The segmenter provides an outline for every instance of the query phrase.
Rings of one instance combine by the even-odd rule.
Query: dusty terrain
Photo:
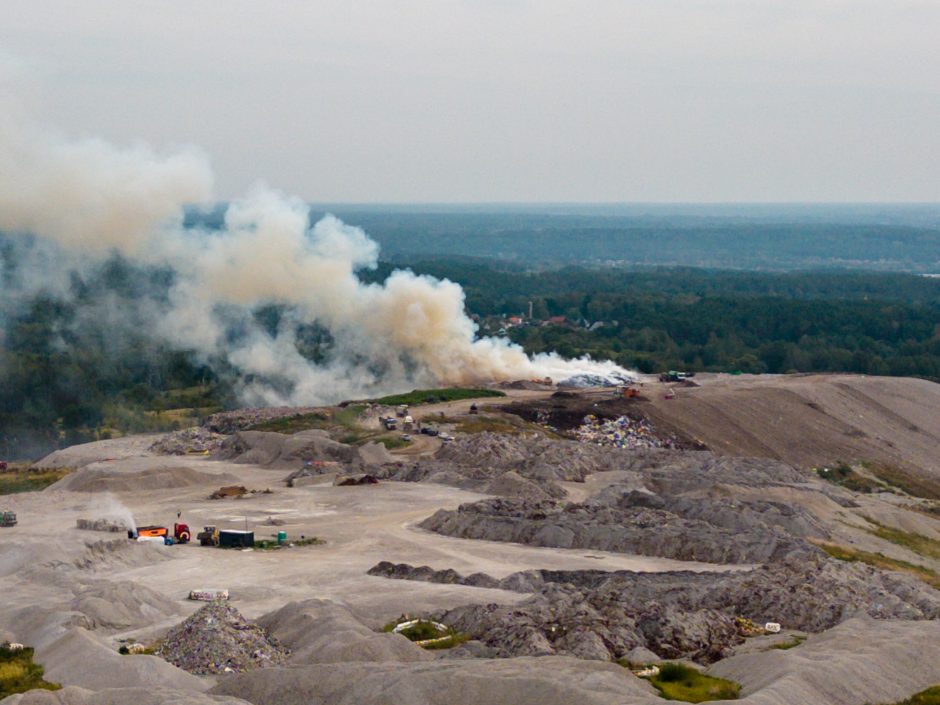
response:
[[[41,465],[80,468],[43,492],[4,496],[3,508],[18,512],[19,524],[0,533],[0,638],[33,645],[49,679],[67,688],[12,697],[6,703],[367,703],[663,703],[651,685],[611,659],[652,660],[681,657],[742,684],[742,703],[859,705],[898,700],[940,681],[940,593],[913,574],[833,560],[817,547],[820,541],[883,555],[928,570],[940,571],[940,558],[876,536],[879,524],[940,542],[940,521],[902,491],[860,494],[821,479],[805,468],[822,460],[881,460],[924,474],[937,473],[940,428],[940,386],[918,381],[852,377],[736,378],[716,376],[665,401],[660,384],[646,381],[641,401],[622,401],[671,432],[702,441],[710,451],[628,451],[557,439],[534,423],[521,435],[471,434],[450,443],[428,438],[393,453],[335,444],[319,435],[234,434],[216,455],[162,455],[150,450],[154,437],[116,439],[59,451]],[[231,604],[289,650],[288,664],[239,674],[193,675],[153,655],[119,655],[121,643],[155,644],[202,605],[186,599],[190,589],[228,589]],[[196,532],[204,525],[253,529],[257,539],[317,537],[325,543],[269,551],[136,543],[119,534],[75,529],[78,518],[121,520],[128,512],[138,524],[172,525],[178,511]],[[450,651],[425,651],[399,635],[381,634],[382,625],[404,614],[439,617],[472,640]],[[480,404],[488,415],[512,403],[551,403],[551,392],[514,391],[508,397]],[[414,408],[416,418],[464,417],[470,401]],[[737,617],[782,622],[782,635],[744,635]],[[364,472],[380,477],[377,485],[334,487],[336,475]],[[212,491],[234,483],[250,490],[242,499],[209,500]],[[309,459],[326,462],[290,488],[283,481]],[[611,397],[610,390],[580,393],[578,412]],[[769,651],[766,646],[795,635],[809,637],[794,649]]]

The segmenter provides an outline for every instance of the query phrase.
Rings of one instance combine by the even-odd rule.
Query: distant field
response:
[[[8,471],[0,472],[0,495],[4,495],[41,490],[56,482],[71,471],[67,469],[32,471],[21,468]]]

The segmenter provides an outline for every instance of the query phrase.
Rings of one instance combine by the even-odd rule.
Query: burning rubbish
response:
[[[505,337],[484,337],[465,309],[465,292],[459,284],[406,270],[394,270],[384,281],[373,283],[360,279],[359,272],[378,267],[380,246],[363,231],[328,214],[311,226],[311,209],[302,201],[261,187],[228,203],[219,223],[187,222],[187,208],[196,211],[214,205],[212,167],[202,155],[188,149],[160,155],[141,145],[125,150],[101,140],[70,142],[36,128],[27,115],[11,111],[0,130],[0,184],[10,187],[0,189],[0,226],[14,247],[28,253],[37,241],[43,246],[43,267],[37,268],[30,287],[58,289],[60,277],[80,264],[105,262],[116,253],[134,266],[164,266],[172,275],[166,291],[139,305],[142,315],[136,331],[148,333],[161,343],[185,340],[198,359],[217,361],[232,378],[239,399],[252,406],[299,406],[370,397],[420,386],[550,378],[581,386],[629,381],[629,373],[610,361],[569,360],[552,353],[531,356]],[[314,324],[331,339],[328,354],[315,360],[298,349],[298,333]],[[216,439],[182,435],[171,442],[165,452],[212,452]],[[285,308],[284,324],[271,331],[251,314],[259,307],[273,303]],[[122,317],[114,315],[113,328],[128,327]],[[236,322],[242,334],[233,337],[228,332]]]
[[[630,449],[659,448],[673,449],[678,447],[678,441],[672,436],[662,436],[656,433],[651,423],[643,419],[635,419],[625,416],[608,420],[600,419],[592,414],[585,417],[582,424],[576,431],[576,436],[580,441],[599,445]]]

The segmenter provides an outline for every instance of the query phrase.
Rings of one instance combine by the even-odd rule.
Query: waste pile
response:
[[[212,453],[217,451],[226,436],[199,426],[195,426],[171,433],[161,438],[149,447],[152,452],[168,455],[184,455],[190,453]]]
[[[579,388],[604,387],[612,387],[635,382],[637,378],[632,373],[625,372],[612,372],[608,374],[593,374],[589,373],[577,374],[558,382],[558,387]]]
[[[227,603],[217,600],[206,605],[170,631],[157,649],[156,654],[180,668],[194,674],[205,674],[238,673],[283,663],[289,654],[288,650],[282,647],[257,624],[248,620],[236,609]]]
[[[678,447],[678,443],[676,439],[670,436],[662,436],[656,433],[651,423],[644,419],[634,419],[628,416],[622,416],[615,419],[601,419],[591,413],[585,417],[582,424],[576,431],[577,438],[581,441],[603,446],[610,446],[632,450],[642,448],[659,448],[674,449]]]

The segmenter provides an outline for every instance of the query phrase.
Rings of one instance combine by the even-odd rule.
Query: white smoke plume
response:
[[[52,242],[75,258],[96,261],[116,251],[135,262],[172,267],[176,274],[168,305],[146,323],[171,344],[225,359],[240,372],[242,401],[251,404],[314,404],[431,384],[463,384],[550,376],[557,380],[580,374],[625,374],[617,365],[586,360],[566,361],[553,354],[530,357],[519,347],[502,338],[478,337],[475,323],[465,313],[463,289],[453,282],[396,270],[383,284],[363,284],[356,272],[377,266],[379,246],[362,231],[328,215],[310,228],[307,205],[263,187],[228,205],[222,229],[183,228],[185,206],[211,204],[213,176],[206,159],[193,149],[162,156],[143,146],[121,149],[99,140],[72,142],[44,133],[8,116],[0,124],[0,231]],[[315,323],[329,330],[335,344],[329,359],[316,364],[299,353],[294,337],[295,325]],[[263,304],[282,304],[289,310],[288,318],[273,335],[253,322],[249,312]],[[235,342],[225,336],[225,321],[241,320],[245,332]]]

